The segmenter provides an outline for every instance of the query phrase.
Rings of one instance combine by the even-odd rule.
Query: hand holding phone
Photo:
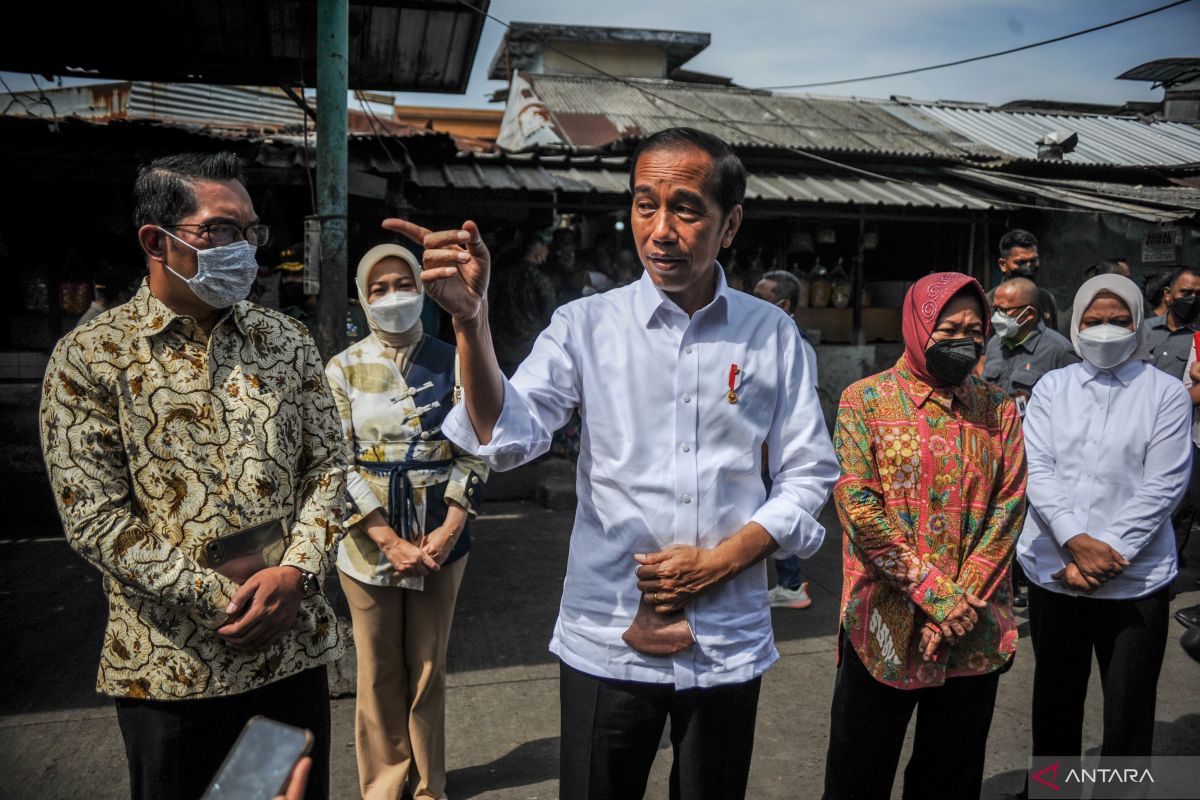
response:
[[[313,737],[309,731],[272,720],[262,716],[255,716],[248,721],[240,736],[211,783],[202,800],[271,800],[283,794],[296,765],[312,749]]]

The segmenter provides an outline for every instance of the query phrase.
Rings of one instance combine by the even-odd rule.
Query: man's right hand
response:
[[[1103,582],[1118,576],[1130,562],[1109,545],[1082,532],[1067,541],[1066,546],[1079,570],[1083,575]]]
[[[468,322],[479,318],[485,303],[490,276],[490,254],[474,221],[466,221],[461,229],[434,232],[403,219],[391,218],[383,221],[382,225],[385,229],[402,234],[424,249],[421,278],[429,295],[458,322]]]
[[[396,571],[403,577],[410,577],[423,576],[431,572],[440,571],[440,566],[435,559],[420,547],[398,536],[393,541],[381,548],[385,556]]]

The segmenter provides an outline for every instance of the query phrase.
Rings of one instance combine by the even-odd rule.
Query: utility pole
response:
[[[347,103],[349,64],[349,0],[318,0],[317,39],[317,213],[320,223],[320,286],[317,308],[317,343],[323,357],[327,359],[346,347],[347,290],[347,204],[348,120]]]

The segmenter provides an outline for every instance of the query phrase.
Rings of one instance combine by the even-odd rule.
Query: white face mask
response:
[[[368,312],[374,321],[385,331],[391,333],[401,333],[413,327],[419,319],[423,306],[424,294],[416,292],[398,291],[386,295],[369,303]]]
[[[197,252],[197,272],[192,278],[185,278],[164,262],[167,270],[183,281],[202,302],[215,309],[227,308],[247,297],[257,276],[258,266],[255,257],[256,248],[248,242],[243,240],[223,246],[206,249],[198,249],[160,227],[163,232],[182,244]]]
[[[1002,339],[1012,339],[1018,334],[1021,323],[1019,321],[1020,316],[1030,307],[1026,306],[1015,318],[1001,311],[996,311],[991,318],[992,327]]]
[[[1102,369],[1110,369],[1123,363],[1133,354],[1137,344],[1135,332],[1115,325],[1104,324],[1080,331],[1077,337],[1080,355],[1090,363]]]

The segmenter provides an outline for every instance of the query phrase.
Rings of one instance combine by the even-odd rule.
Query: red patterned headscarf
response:
[[[902,329],[907,364],[913,375],[930,386],[940,386],[941,382],[929,374],[926,367],[925,351],[942,311],[954,296],[965,290],[974,293],[979,302],[986,336],[990,314],[990,307],[986,295],[978,282],[970,276],[955,272],[932,273],[920,279],[908,291],[904,301]]]

